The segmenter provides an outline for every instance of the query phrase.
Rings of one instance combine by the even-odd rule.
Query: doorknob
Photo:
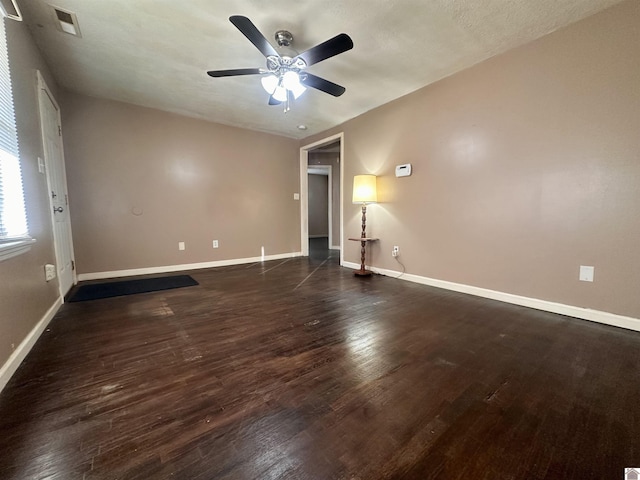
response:
[[[63,207],[54,207],[53,209],[54,213],[62,213],[64,211]]]

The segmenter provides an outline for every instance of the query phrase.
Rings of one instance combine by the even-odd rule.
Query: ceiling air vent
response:
[[[81,36],[76,15],[75,13],[64,10],[58,7],[53,7],[53,11],[55,16],[56,25],[59,30],[65,33],[80,37]]]
[[[18,7],[14,0],[0,0],[0,15],[5,17],[11,18],[15,20],[22,21],[22,16]]]

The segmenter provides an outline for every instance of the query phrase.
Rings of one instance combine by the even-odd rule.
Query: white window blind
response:
[[[16,125],[9,65],[4,18],[0,18],[0,246],[17,240],[28,239],[28,228],[26,218],[25,206]]]

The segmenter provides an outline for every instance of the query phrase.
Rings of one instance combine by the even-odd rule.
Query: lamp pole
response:
[[[361,263],[360,270],[356,271],[356,275],[368,275],[372,272],[365,270],[366,246],[366,203],[362,203],[362,219],[361,244]]]
[[[372,175],[354,175],[353,202],[362,204],[362,225],[360,238],[351,238],[349,240],[360,241],[361,249],[361,260],[360,269],[355,271],[355,275],[362,276],[372,275],[373,272],[365,268],[366,254],[366,248],[367,242],[376,240],[368,237],[367,238],[366,227],[366,217],[367,203],[373,203],[377,202],[376,176]]]

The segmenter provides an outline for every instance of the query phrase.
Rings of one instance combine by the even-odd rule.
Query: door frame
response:
[[[328,177],[328,224],[328,248],[332,250],[333,242],[333,198],[333,182],[332,175],[333,167],[330,165],[313,165],[310,169],[308,166],[308,175],[311,174],[319,175]],[[309,170],[321,171],[324,173],[314,173]]]
[[[45,145],[46,140],[45,127],[46,129],[43,113],[43,103],[45,99],[42,95],[46,95],[56,109],[58,125],[61,125],[60,107],[40,71],[36,69],[38,98],[38,110],[42,144],[42,154],[44,158],[47,187],[47,195],[49,206],[49,212],[51,220],[52,238],[53,238],[56,261],[56,274],[58,278],[58,287],[60,295],[64,303],[64,297],[67,292],[62,292],[62,285],[59,278],[59,271],[61,264],[60,255],[60,245],[55,233],[55,220],[51,195],[51,187],[49,171],[50,161],[47,157]],[[71,256],[72,268],[72,286],[77,284],[77,271],[75,268],[75,257],[71,225],[71,219],[68,198],[66,203],[68,221],[67,222],[69,245],[69,251]],[[60,150],[63,174],[62,176],[64,185],[65,195],[68,195],[64,149],[62,138],[62,134],[60,132]]]
[[[302,256],[309,256],[308,233],[308,157],[309,151],[328,144],[333,143],[338,139],[340,143],[340,220],[339,224],[340,232],[339,238],[340,258],[340,265],[343,265],[344,259],[343,236],[344,210],[344,184],[343,180],[344,172],[344,131],[336,134],[303,146],[300,149],[300,226],[301,252]]]

